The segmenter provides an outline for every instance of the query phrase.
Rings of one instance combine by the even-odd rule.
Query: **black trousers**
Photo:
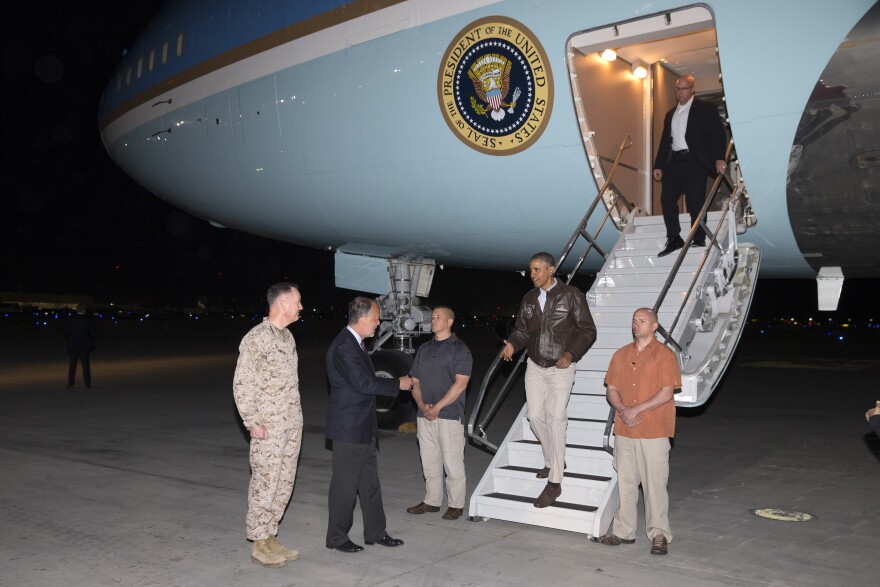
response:
[[[706,187],[708,174],[705,168],[701,167],[692,154],[679,157],[673,157],[663,171],[661,197],[661,202],[666,230],[668,238],[680,237],[681,228],[679,222],[678,201],[679,197],[684,193],[686,205],[691,218],[691,226],[696,221],[706,198]],[[695,240],[699,242],[705,239],[705,233],[700,227],[695,234]]]
[[[86,386],[90,387],[91,383],[90,362],[89,351],[68,351],[69,355],[68,385],[73,386],[75,382],[77,363],[78,361],[82,363],[83,380]]]
[[[362,444],[333,441],[332,474],[328,498],[329,518],[326,545],[336,547],[350,539],[348,535],[353,523],[353,514],[356,501],[359,496],[363,516],[364,540],[374,542],[386,534],[386,522],[378,473],[376,444],[374,439],[370,444]]]

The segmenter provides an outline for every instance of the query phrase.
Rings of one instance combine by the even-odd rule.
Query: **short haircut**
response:
[[[434,307],[433,311],[442,310],[447,314],[448,319],[455,320],[455,314],[453,310],[447,306],[439,305]]]
[[[359,296],[350,302],[348,310],[349,315],[348,324],[350,325],[354,325],[363,317],[368,316],[374,305],[378,305],[375,300],[363,296]]]
[[[651,308],[643,307],[638,309],[633,313],[642,312],[646,313],[652,318],[653,322],[659,323],[659,320],[656,311]]]
[[[267,291],[266,297],[269,306],[271,307],[279,297],[288,293],[294,289],[300,290],[296,284],[288,282],[281,282],[271,286]]]
[[[530,261],[538,260],[550,266],[556,267],[554,257],[550,254],[546,252],[538,252],[531,257]]]

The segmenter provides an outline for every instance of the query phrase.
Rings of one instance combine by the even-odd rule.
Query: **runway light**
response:
[[[600,53],[600,57],[607,61],[611,62],[615,61],[617,57],[617,53],[615,50],[608,48]]]

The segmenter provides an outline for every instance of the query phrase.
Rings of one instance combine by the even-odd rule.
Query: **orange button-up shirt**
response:
[[[641,353],[634,342],[616,351],[611,360],[605,379],[605,385],[611,385],[618,390],[624,406],[634,406],[649,400],[665,387],[681,388],[680,370],[674,354],[670,349],[653,338]],[[674,437],[675,425],[675,406],[672,400],[655,409],[642,412],[637,416],[642,423],[633,429],[624,424],[618,413],[615,417],[615,435],[644,439]]]

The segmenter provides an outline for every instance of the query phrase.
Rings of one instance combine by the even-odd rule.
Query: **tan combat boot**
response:
[[[300,553],[295,550],[287,548],[278,542],[275,536],[271,536],[265,540],[272,552],[285,558],[286,561],[294,561],[299,559]]]
[[[284,557],[272,551],[268,539],[254,541],[251,556],[253,562],[269,568],[277,568],[284,567],[287,563]]]

